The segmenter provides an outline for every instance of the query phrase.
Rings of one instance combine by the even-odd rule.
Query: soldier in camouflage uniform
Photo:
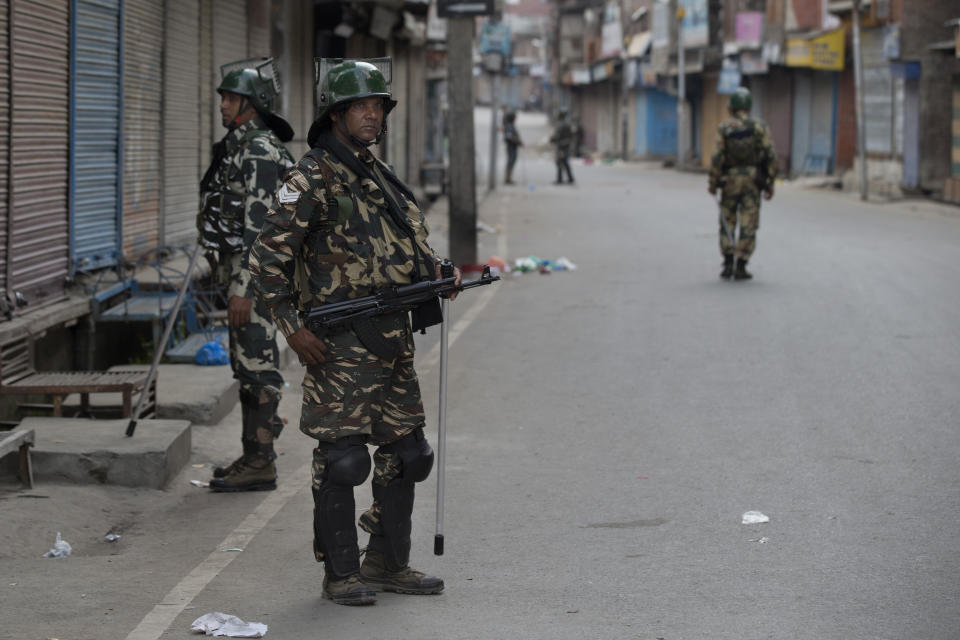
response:
[[[433,453],[424,435],[425,416],[418,381],[413,367],[414,345],[412,331],[435,321],[400,313],[319,337],[303,326],[303,313],[313,306],[369,295],[380,289],[439,277],[439,259],[427,242],[428,226],[410,190],[368,148],[386,132],[386,116],[395,105],[382,72],[370,62],[349,60],[334,65],[326,73],[318,66],[319,114],[308,135],[311,149],[287,175],[250,256],[253,281],[287,340],[306,367],[300,430],[318,441],[312,468],[315,558],[325,564],[323,596],[341,605],[373,604],[376,590],[415,594],[441,593],[444,581],[411,569],[408,563],[415,483],[425,480],[432,469]],[[358,522],[370,537],[362,567],[356,533],[354,487],[363,484],[372,468],[367,443],[378,447],[373,456],[373,503]]]
[[[568,120],[568,112],[566,108],[560,108],[558,111],[558,121],[550,140],[555,147],[555,160],[557,168],[557,177],[554,184],[563,184],[563,174],[566,173],[568,183],[573,185],[574,181],[569,162],[569,157],[571,152],[571,148],[575,140],[575,135],[572,127]]]
[[[514,168],[517,160],[519,147],[523,146],[516,124],[516,112],[512,110],[505,111],[503,119],[503,138],[506,146],[507,156],[506,171],[504,184],[511,185],[515,184],[512,179]]]
[[[776,155],[766,125],[748,116],[752,101],[749,90],[740,87],[730,97],[729,108],[732,117],[719,125],[715,152],[712,158],[708,192],[714,196],[719,187],[722,191],[720,206],[720,248],[723,258],[723,269],[720,276],[725,279],[747,280],[753,276],[745,269],[755,247],[755,237],[759,222],[760,194],[769,201],[774,195],[774,182],[777,172]],[[738,211],[740,215],[740,229],[738,240],[736,234]]]
[[[264,217],[281,182],[281,174],[293,164],[293,159],[282,143],[292,139],[293,132],[288,123],[271,111],[278,91],[271,60],[247,60],[223,66],[223,79],[217,90],[220,95],[222,121],[228,132],[214,148],[213,159],[201,183],[201,210],[198,217],[200,239],[215,270],[217,282],[226,292],[228,299],[230,361],[234,376],[240,383],[239,393],[242,415],[242,455],[229,466],[216,468],[210,486],[213,491],[225,492],[275,489],[276,471],[273,441],[281,432],[284,423],[276,413],[284,382],[278,370],[278,351],[275,328],[263,302],[255,296],[248,267],[250,248],[259,233]]]

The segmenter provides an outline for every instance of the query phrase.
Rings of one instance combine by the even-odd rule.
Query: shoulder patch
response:
[[[282,204],[290,204],[298,201],[302,193],[291,188],[285,182],[277,193],[277,199]]]

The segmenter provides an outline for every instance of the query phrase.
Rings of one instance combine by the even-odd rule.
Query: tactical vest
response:
[[[725,144],[725,150],[726,168],[741,167],[755,167],[761,162],[762,158],[755,124],[751,119],[727,131],[724,136]]]
[[[231,162],[231,156],[227,153],[226,142],[222,140],[214,145],[214,157],[200,184],[201,199],[200,214],[200,243],[205,249],[228,254],[237,253],[243,250],[243,239],[245,224],[245,202],[246,194],[232,191],[228,188],[227,177]],[[269,130],[251,129],[239,139],[237,153],[257,136],[264,135],[275,138]],[[272,139],[277,147],[283,148],[278,141]]]

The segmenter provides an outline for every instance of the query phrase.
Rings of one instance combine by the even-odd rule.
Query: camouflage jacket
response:
[[[709,181],[710,188],[734,189],[738,191],[750,188],[766,190],[773,184],[777,173],[776,155],[766,124],[739,113],[736,116],[722,122],[718,128],[715,151],[712,157]]]
[[[506,123],[503,127],[503,137],[504,141],[507,146],[520,146],[522,143],[517,127],[514,123]]]
[[[373,179],[358,176],[329,152],[318,147],[307,154],[288,172],[251,253],[250,266],[254,284],[270,309],[278,327],[287,337],[303,326],[299,314],[311,306],[369,295],[379,289],[413,282],[418,267],[412,239],[397,224],[389,214],[384,193]],[[422,212],[412,200],[392,189],[405,215],[423,259],[419,264],[421,278],[433,279],[433,266],[440,259],[427,242],[428,228]],[[389,169],[366,149],[354,152],[356,158],[381,175]]]
[[[249,253],[263,223],[264,217],[281,182],[281,175],[294,164],[294,159],[272,131],[258,117],[254,119],[226,133],[215,152],[213,161],[201,184],[201,209],[197,219],[201,245],[211,251],[219,253],[217,280],[228,289],[227,295],[252,298],[254,293],[249,274]]]
[[[557,155],[569,155],[574,139],[574,133],[570,124],[565,120],[561,120],[555,129],[549,141],[555,145],[555,150]]]

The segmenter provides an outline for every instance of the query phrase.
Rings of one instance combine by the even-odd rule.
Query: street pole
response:
[[[683,39],[683,20],[686,12],[682,6],[678,6],[676,11],[677,21],[677,53],[678,75],[677,118],[677,158],[676,162],[677,168],[682,168],[685,162],[687,145],[685,105],[685,51]]]
[[[472,55],[474,32],[474,19],[470,17],[453,17],[448,19],[448,99],[450,107],[449,137],[450,151],[449,237],[450,257],[457,264],[477,264],[477,235],[476,226],[477,216],[475,150],[473,106],[473,62]]]
[[[857,123],[858,156],[860,168],[860,199],[864,201],[868,200],[867,168],[866,161],[866,131],[864,118],[865,112],[864,102],[863,79],[862,58],[860,32],[860,0],[854,0],[852,13],[853,33],[853,50],[856,95],[855,108]]]
[[[499,104],[499,72],[494,72],[490,74],[491,86],[491,120],[489,166],[488,187],[488,191],[494,191],[496,187],[497,149],[497,143],[498,133],[497,129]]]

